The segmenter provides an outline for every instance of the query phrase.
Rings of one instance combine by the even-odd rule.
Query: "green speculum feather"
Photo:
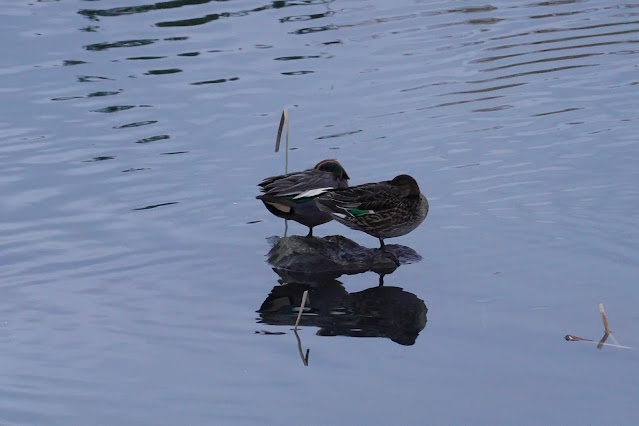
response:
[[[304,204],[309,202],[312,201],[312,198],[303,198],[295,199],[294,196],[289,196],[291,197],[286,197],[287,200],[291,201],[296,204]]]
[[[357,216],[357,215],[361,215],[368,214],[369,212],[369,210],[351,209],[346,210],[351,214]]]

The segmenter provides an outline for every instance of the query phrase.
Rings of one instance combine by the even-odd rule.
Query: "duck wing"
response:
[[[335,187],[337,184],[334,176],[330,173],[313,169],[309,169],[301,172],[297,172],[266,178],[259,185],[264,195],[279,197],[286,197],[295,196],[306,191],[321,187]]]
[[[388,182],[366,184],[342,189],[332,190],[316,198],[316,203],[320,205],[320,209],[340,214],[358,215],[369,214],[373,214],[386,211],[395,208],[402,198],[399,190]]]

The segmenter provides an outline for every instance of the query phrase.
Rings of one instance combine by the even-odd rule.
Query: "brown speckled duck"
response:
[[[322,188],[298,195],[296,198],[315,197],[315,202],[321,211],[325,212],[337,221],[353,229],[359,230],[378,238],[380,242],[380,248],[384,250],[384,239],[402,236],[412,231],[422,223],[428,214],[429,206],[427,199],[421,192],[415,179],[408,175],[400,175],[391,180],[375,183],[371,183],[340,189],[330,189]]]

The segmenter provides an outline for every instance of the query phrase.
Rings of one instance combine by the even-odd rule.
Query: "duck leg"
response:
[[[312,237],[313,235],[312,230],[313,232],[313,227],[309,227],[309,231],[307,235],[307,237]]]
[[[398,256],[392,250],[388,249],[387,248],[384,243],[383,239],[378,237],[380,241],[380,250],[388,255],[387,257],[388,257],[399,267],[400,263]]]

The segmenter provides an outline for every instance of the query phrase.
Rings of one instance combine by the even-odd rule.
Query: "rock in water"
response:
[[[274,244],[268,255],[268,262],[275,267],[294,272],[313,274],[329,274],[335,276],[372,271],[380,273],[389,273],[393,271],[402,263],[411,263],[420,260],[421,256],[409,247],[394,244],[386,246],[387,252],[381,250],[364,247],[351,240],[340,235],[334,235],[321,238],[313,237],[291,236],[271,240]]]

